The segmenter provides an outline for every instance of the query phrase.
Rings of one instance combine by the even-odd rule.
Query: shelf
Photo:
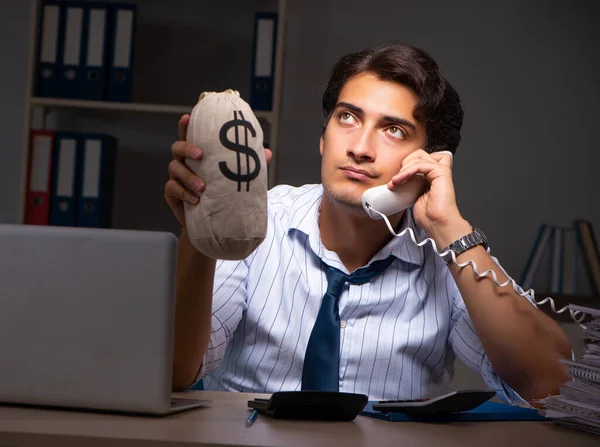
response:
[[[67,108],[79,108],[101,110],[108,110],[149,113],[182,115],[191,112],[193,106],[182,106],[144,103],[126,102],[93,101],[70,99],[52,98],[32,97],[30,102],[32,107]],[[273,113],[269,111],[254,111],[255,116],[259,119],[264,119],[272,123]]]

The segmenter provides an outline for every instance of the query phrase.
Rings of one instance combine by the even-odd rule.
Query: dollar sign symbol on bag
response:
[[[221,128],[219,134],[219,138],[222,145],[226,148],[235,152],[237,156],[237,173],[229,169],[226,161],[219,162],[219,166],[220,170],[225,177],[238,183],[238,192],[241,191],[241,183],[246,181],[247,185],[246,191],[249,191],[250,182],[256,178],[260,172],[260,161],[256,152],[248,146],[248,131],[250,131],[252,137],[256,137],[256,132],[251,123],[245,120],[241,111],[239,111],[240,119],[237,115],[238,111],[234,111],[234,119],[225,123]],[[241,155],[246,154],[246,174],[241,174]],[[240,144],[238,126],[243,126],[244,130],[245,144]],[[229,140],[227,134],[231,127],[235,127],[235,142]],[[249,160],[251,157],[254,162],[254,170],[250,172]]]

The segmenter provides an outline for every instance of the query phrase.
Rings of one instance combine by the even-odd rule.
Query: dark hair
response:
[[[340,93],[347,81],[354,76],[366,72],[372,73],[382,80],[400,83],[412,89],[421,99],[414,113],[414,118],[426,124],[426,151],[431,152],[446,150],[455,152],[461,138],[460,131],[464,114],[458,94],[442,75],[438,65],[429,54],[422,50],[411,46],[392,43],[345,55],[335,65],[330,73],[325,90],[322,96],[322,107],[325,118],[323,133],[335,107]]]

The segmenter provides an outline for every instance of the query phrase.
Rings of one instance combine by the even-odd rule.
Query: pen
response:
[[[248,427],[252,426],[256,420],[258,415],[258,411],[254,409],[246,421],[245,425]]]

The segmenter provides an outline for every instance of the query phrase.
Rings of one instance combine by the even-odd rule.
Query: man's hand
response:
[[[165,199],[181,226],[185,227],[185,221],[184,202],[195,205],[199,203],[200,197],[206,186],[205,182],[186,166],[185,162],[185,158],[190,158],[198,160],[202,160],[202,149],[197,147],[186,141],[187,128],[189,124],[190,114],[185,114],[180,118],[178,126],[178,132],[179,140],[174,143],[171,147],[173,158],[168,167],[170,179],[165,186]],[[267,166],[272,158],[272,152],[265,148],[265,154]]]
[[[400,184],[418,174],[422,174],[428,182],[429,186],[425,193],[420,196],[414,206],[414,216],[416,224],[425,230],[429,236],[435,240],[439,251],[443,250],[446,246],[458,238],[471,232],[471,226],[461,215],[458,209],[452,175],[452,167],[453,155],[448,151],[428,153],[421,149],[406,157],[398,174],[393,177],[387,185],[391,189],[401,188]]]

